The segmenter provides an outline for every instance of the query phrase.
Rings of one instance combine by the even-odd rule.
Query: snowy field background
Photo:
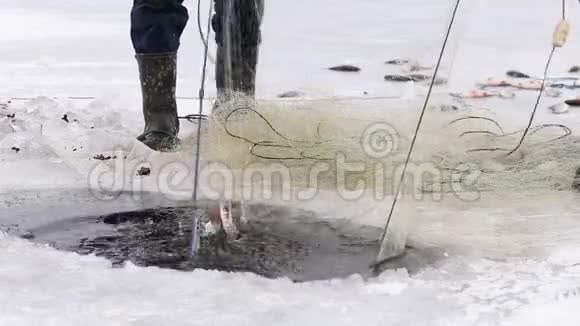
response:
[[[559,193],[531,198],[481,201],[474,210],[468,204],[426,205],[424,223],[419,222],[414,238],[449,250],[447,258],[411,276],[406,270],[389,271],[366,282],[359,277],[298,284],[285,280],[269,280],[254,276],[205,271],[189,273],[131,266],[114,268],[104,259],[61,252],[5,234],[0,234],[0,325],[288,325],[544,325],[577,325],[580,320],[580,229],[580,207],[574,194]],[[145,159],[156,163],[191,159],[191,152],[164,155],[153,153],[133,139],[142,127],[137,71],[128,35],[130,1],[104,0],[97,2],[85,0],[0,0],[0,102],[9,103],[5,111],[16,114],[16,122],[0,121],[0,226],[18,221],[30,225],[77,215],[156,205],[150,202],[102,202],[85,194],[88,174],[96,163],[86,158],[122,147],[127,150],[127,163],[137,166]],[[452,7],[449,0],[268,0],[258,79],[258,98],[271,99],[283,91],[298,90],[310,97],[351,96],[407,96],[424,91],[405,85],[390,86],[381,79],[387,71],[383,61],[407,56],[426,62],[434,61]],[[446,64],[452,91],[472,89],[476,81],[516,69],[540,76],[550,49],[551,35],[561,9],[557,1],[542,0],[466,1],[460,11]],[[191,97],[197,94],[202,51],[195,24],[195,3],[188,0],[191,21],[181,42],[178,96]],[[580,4],[568,0],[568,12],[573,28],[568,45],[557,53],[550,74],[562,76],[572,64],[580,64],[580,35],[574,23],[580,21]],[[516,127],[524,126],[535,95],[519,93],[513,101],[492,100],[479,103],[493,107]],[[577,112],[559,116],[548,113],[547,106],[563,99],[545,99],[540,109],[539,122],[565,123],[577,132],[580,120]],[[348,62],[364,68],[356,77],[328,72],[324,67]],[[180,99],[180,114],[195,113],[196,102]],[[182,138],[190,138],[192,127],[184,124]],[[63,114],[79,123],[65,123]],[[379,105],[390,106],[388,101],[362,105]],[[96,97],[83,101],[67,97]]]

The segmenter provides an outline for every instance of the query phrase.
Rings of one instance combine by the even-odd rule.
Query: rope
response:
[[[186,120],[192,123],[196,123],[198,121],[203,120],[207,120],[208,116],[204,114],[201,115],[197,114],[192,114],[184,116],[179,116],[178,119]]]
[[[249,108],[237,108],[228,113],[225,117],[223,124],[224,130],[231,138],[239,139],[252,145],[250,149],[250,154],[261,159],[278,161],[283,160],[329,160],[333,158],[324,158],[319,156],[307,155],[307,151],[317,146],[333,143],[329,140],[309,141],[293,139],[285,135],[275,127],[272,124],[266,117],[256,110]],[[256,141],[230,131],[229,124],[233,115],[242,111],[248,111],[256,115],[260,120],[264,122],[273,133],[286,142],[284,143],[279,143],[267,140],[263,141]],[[255,152],[260,148],[267,148],[290,149],[299,150],[300,152],[294,156],[269,156]]]
[[[565,1],[567,0],[562,0],[562,19],[565,20],[567,15],[566,12],[566,5]]]
[[[209,49],[209,35],[206,37],[204,34],[202,26],[201,15],[201,1],[197,1],[197,26],[201,42],[203,43],[204,49],[207,48]],[[212,57],[208,50],[207,52],[207,56],[210,62],[214,64],[216,64],[216,60]],[[211,21],[211,11],[210,13],[210,23]],[[208,35],[210,32],[208,28],[208,30]],[[211,5],[210,3],[210,7],[211,9]]]
[[[211,23],[211,18],[213,10],[212,2],[210,1],[207,26],[207,32],[204,49],[204,56],[201,80],[201,85],[199,91],[199,110],[197,116],[202,118],[203,113],[207,67],[209,54],[209,46],[208,48]],[[201,138],[201,123],[198,123],[197,128],[196,150],[195,159],[194,157],[195,162],[193,186],[193,201],[194,207],[198,199],[199,175],[200,156]],[[200,222],[195,212],[192,218],[192,247],[191,252],[192,256],[195,256],[199,247],[199,224]],[[201,0],[198,0],[198,7],[200,7]]]
[[[462,0],[457,0],[453,12],[443,43],[431,81],[415,130],[405,161],[398,185],[396,190],[391,208],[381,237],[383,242],[387,235],[390,224],[398,202],[398,198],[401,192],[403,183],[405,179],[405,175],[411,160],[414,149],[430,99],[436,80],[445,52],[461,1]],[[382,260],[374,263],[373,266],[376,268],[386,261]]]
[[[513,136],[524,132],[528,132],[528,136],[530,136],[548,128],[557,128],[562,130],[563,134],[554,138],[550,139],[534,144],[535,146],[548,143],[557,141],[568,137],[572,135],[572,130],[568,127],[564,125],[560,124],[542,124],[537,126],[516,131],[508,133],[503,133],[499,134],[491,131],[485,130],[472,130],[466,131],[459,135],[460,138],[465,136],[477,134],[483,134],[488,135],[497,139],[505,137]],[[468,153],[481,152],[509,151],[509,149],[498,147],[492,148],[478,148],[467,150]],[[495,122],[493,119],[484,118],[480,117],[468,117],[468,118],[489,120]]]
[[[428,92],[417,125],[407,156],[396,192],[382,236],[382,243],[386,239],[388,231],[401,191],[405,176],[415,145],[417,137],[421,127],[422,122],[431,94],[434,82],[442,60],[457,12],[461,0],[457,0],[451,20],[442,48]],[[549,68],[557,47],[558,47],[555,40],[546,63],[542,80],[542,85],[540,90],[529,121],[517,146],[506,155],[510,155],[519,149],[522,145],[526,137],[532,130],[532,134],[543,128],[555,125],[544,125],[533,128],[532,127],[536,112],[545,89],[545,84]],[[565,0],[562,0],[562,20],[565,21],[566,17],[566,9]],[[372,267],[376,269],[390,258],[375,262]],[[560,139],[569,136],[570,132],[568,128],[564,136],[557,138]],[[556,127],[563,127],[557,124]],[[499,148],[494,150],[504,150]]]
[[[558,47],[554,44],[551,49],[550,53],[546,62],[542,80],[542,84],[540,89],[527,126],[524,131],[516,147],[507,153],[506,156],[508,156],[514,153],[519,149],[520,149],[532,126],[541,100],[544,92],[548,71],[557,48]],[[562,0],[562,20],[566,20],[566,0]]]
[[[535,119],[536,114],[545,89],[545,83],[549,68],[554,55],[556,50],[556,46],[553,46],[550,52],[548,59],[546,63],[542,80],[542,84],[537,96],[536,101],[531,114],[528,124],[524,130],[524,132],[517,145],[517,146],[507,153],[506,156],[508,156],[516,152],[522,146],[524,141],[528,134]]]
[[[278,99],[266,98],[257,98],[256,101],[261,102],[283,103],[306,102],[332,101],[336,102],[357,101],[369,101],[382,100],[401,99],[403,96],[394,95],[392,96],[360,96],[362,97],[353,96],[320,97],[316,98],[282,98]],[[97,96],[66,96],[61,98],[73,100],[94,100],[98,98]],[[24,101],[33,100],[39,97],[13,97],[7,99],[11,101]],[[177,96],[176,99],[181,100],[195,100],[197,101],[201,99],[199,96]],[[212,101],[213,100],[217,100],[217,97],[204,97],[202,100]],[[59,99],[58,96],[50,96],[51,99]]]

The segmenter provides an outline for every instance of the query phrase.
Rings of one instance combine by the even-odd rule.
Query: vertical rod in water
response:
[[[458,10],[462,0],[456,0],[453,11],[438,58],[429,87],[414,133],[405,161],[400,178],[399,182],[397,185],[393,200],[381,238],[381,242],[379,250],[377,254],[376,261],[373,265],[376,268],[382,264],[385,261],[394,256],[383,253],[387,247],[385,244],[388,243],[388,231],[395,211],[397,207],[398,199],[401,193],[406,174],[422,125],[438,74],[448,43],[457,15]]]
[[[204,45],[204,55],[202,71],[201,84],[199,91],[199,113],[200,118],[203,113],[207,67],[209,50],[209,38],[211,31],[211,18],[213,11],[213,2],[209,0],[209,5],[206,37]],[[200,156],[201,138],[201,126],[202,120],[200,119],[197,126],[197,133],[196,148],[194,160],[195,164],[194,170],[193,191],[192,197],[194,206],[196,206],[198,199],[199,177]],[[194,214],[192,217],[192,245],[191,252],[192,256],[196,255],[199,248],[200,238],[200,221],[197,213],[198,209],[194,209]],[[201,0],[198,0],[198,8],[201,8]],[[200,10],[198,10],[198,15],[200,15]]]

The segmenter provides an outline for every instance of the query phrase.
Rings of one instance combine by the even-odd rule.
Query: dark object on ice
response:
[[[398,82],[407,82],[411,81],[416,82],[430,81],[432,78],[432,76],[421,74],[411,74],[407,75],[387,75],[383,78],[387,81]],[[434,85],[439,85],[446,84],[448,80],[441,78],[436,78],[434,82]]]
[[[17,153],[20,151],[20,148],[16,147],[12,147],[11,149]]]
[[[409,63],[409,60],[405,59],[393,59],[385,62],[385,64],[394,65],[401,65]]]
[[[383,78],[387,81],[400,82],[407,82],[414,81],[414,79],[408,76],[398,75],[387,75]]]
[[[457,105],[451,104],[442,104],[440,105],[431,107],[434,109],[438,109],[442,112],[446,112],[459,111],[459,107]]]
[[[69,115],[65,114],[64,115],[62,118],[62,120],[66,122],[67,123],[71,122],[68,120],[68,116]]]
[[[570,106],[576,107],[580,106],[580,98],[576,98],[574,99],[566,100],[565,103],[566,104]]]
[[[137,172],[138,175],[141,176],[146,176],[150,175],[151,171],[150,168],[144,167],[144,166],[140,168]]]
[[[282,93],[277,96],[280,98],[292,98],[299,97],[303,95],[304,94],[298,91],[288,91],[283,93]]]
[[[340,66],[336,66],[328,68],[329,70],[343,72],[359,72],[361,69],[358,67],[351,65],[338,65]]]
[[[434,84],[435,86],[446,85],[448,81],[446,80],[448,79],[442,78],[436,78],[434,82]]]
[[[136,57],[138,63],[140,80],[143,99],[143,113],[145,121],[144,132],[136,138],[154,151],[169,152],[177,150],[181,142],[177,136],[179,132],[179,121],[177,113],[176,94],[175,95],[176,81],[176,63],[177,59],[175,54],[142,55],[138,54]]]
[[[530,76],[521,72],[514,70],[510,70],[505,73],[510,77],[515,78],[530,78]]]
[[[412,80],[417,82],[422,81],[428,80],[432,78],[431,76],[420,74],[409,74],[408,77],[410,77]]]
[[[580,84],[575,83],[571,84],[563,83],[551,83],[553,84],[548,84],[548,87],[554,88],[567,89],[572,89],[572,90],[580,88]]]
[[[24,239],[31,240],[35,238],[35,235],[31,232],[27,232],[25,233],[21,235],[20,234],[20,238]]]
[[[95,156],[94,155],[93,159],[98,160],[104,161],[112,159],[111,158],[111,156],[107,156],[106,158],[103,154],[99,154]]]
[[[580,72],[580,66],[576,65],[575,65],[571,67],[568,72],[571,73],[576,73]]]
[[[580,167],[576,169],[575,175],[573,179],[572,185],[571,185],[573,189],[579,192],[580,192]]]
[[[11,119],[14,119],[15,118],[15,114],[9,114],[7,115],[5,116]]]

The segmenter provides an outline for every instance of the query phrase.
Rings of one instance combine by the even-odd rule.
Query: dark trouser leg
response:
[[[233,92],[241,92],[248,96],[253,97],[255,92],[255,80],[258,57],[258,49],[261,39],[260,27],[264,8],[264,0],[215,0],[215,14],[212,20],[212,24],[216,35],[216,42],[218,46],[216,69],[216,86],[220,97],[227,96]]]
[[[143,113],[145,122],[144,133],[137,138],[151,148],[160,151],[170,151],[175,149],[179,143],[177,136],[179,131],[179,125],[175,92],[176,88],[176,53],[179,48],[180,38],[188,19],[187,9],[182,4],[183,0],[134,0],[134,4],[131,14],[131,37],[135,50],[139,69],[143,103]]]
[[[178,51],[180,43],[180,38],[188,20],[188,13],[186,8],[182,4],[184,0],[134,0],[131,15],[131,37],[136,54],[149,54],[174,53]]]

